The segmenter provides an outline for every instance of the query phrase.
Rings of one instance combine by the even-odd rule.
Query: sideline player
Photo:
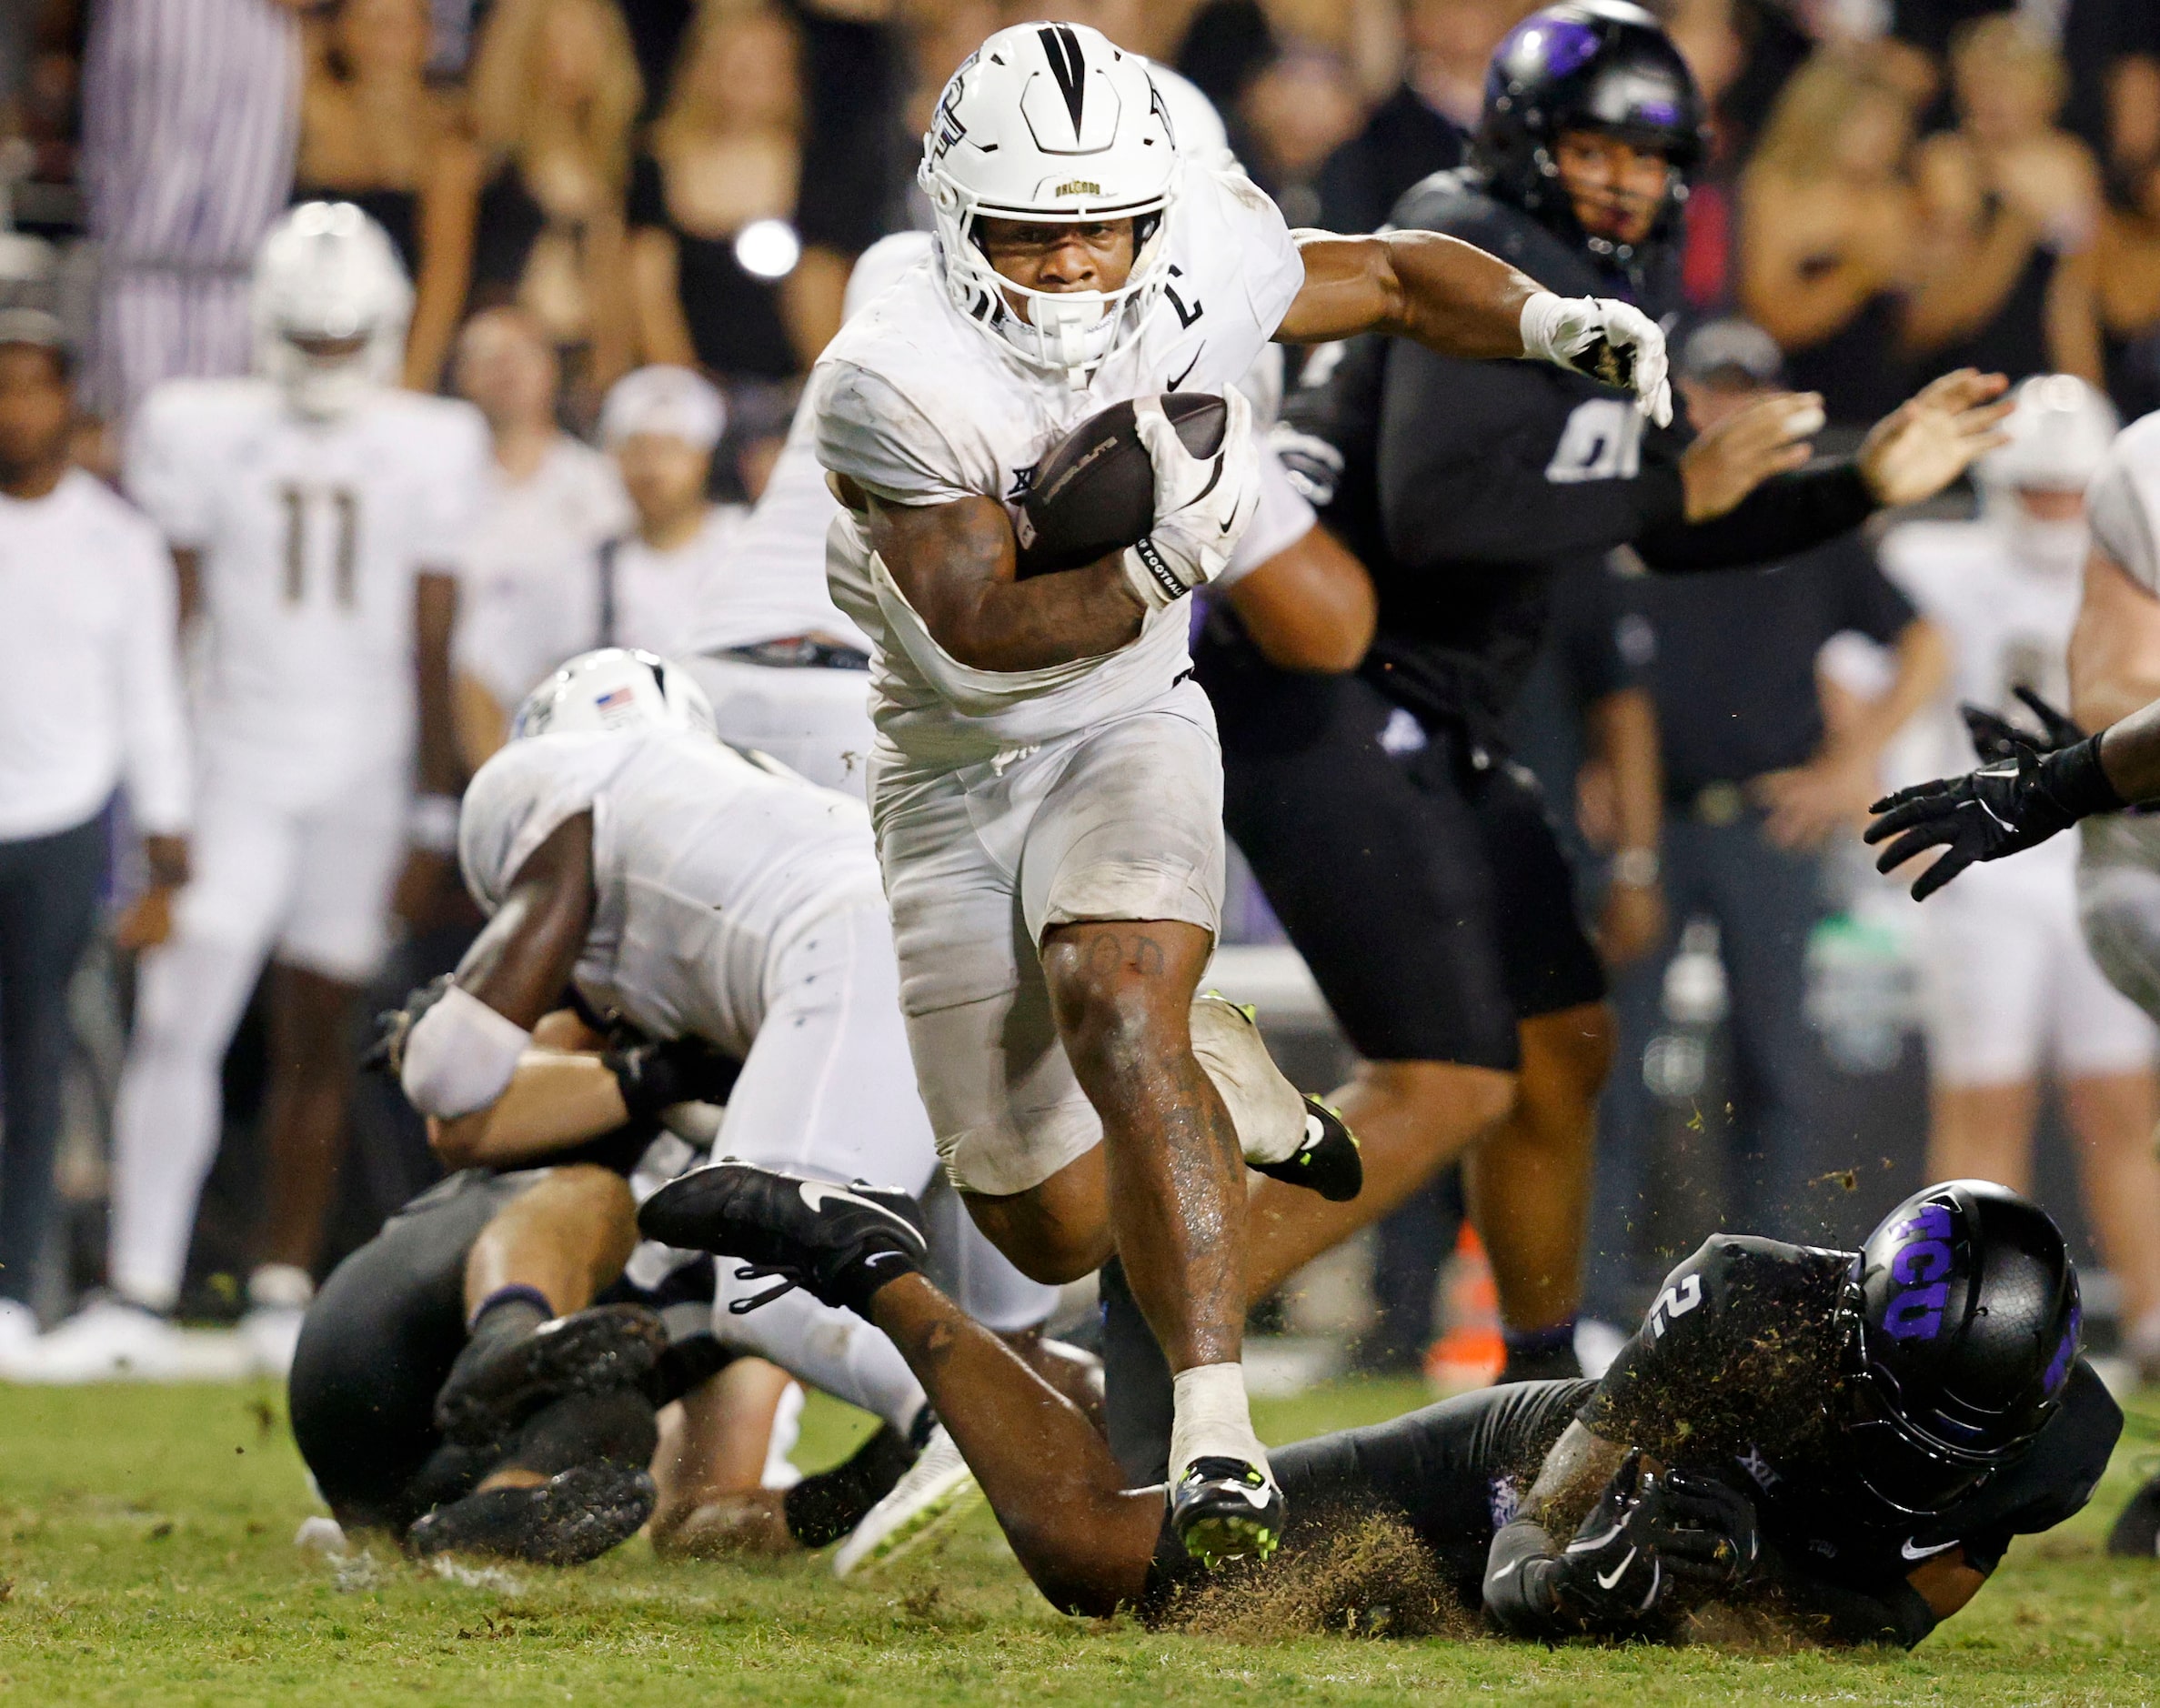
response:
[[[1372,1427],[1314,1438],[1278,1451],[1273,1461],[1297,1513],[1286,1545],[1311,1547],[1374,1514],[1408,1525],[1448,1591],[1519,1637],[1670,1636],[1703,1601],[1769,1605],[1819,1642],[1916,1643],[1972,1598],[2017,1534],[2047,1530],[2082,1508],[2106,1467],[2123,1417],[2081,1352],[2077,1281],[2060,1233],[2039,1207],[1993,1183],[1965,1181],[1927,1187],[1895,1209],[1855,1254],[1720,1234],[1681,1265],[1602,1380],[1535,1381],[1489,1388]],[[1177,1586],[1195,1573],[1167,1520],[1163,1487],[1129,1488],[1091,1430],[915,1272],[902,1218],[865,1201],[809,1204],[794,1179],[725,1163],[661,1188],[639,1214],[647,1235],[745,1259],[871,1316],[913,1362],[980,1480],[1023,1567],[1051,1603],[1073,1613],[1173,1612]]]
[[[1542,638],[1553,578],[1632,543],[1658,571],[1737,568],[1775,560],[1856,526],[1876,507],[1928,497],[1989,443],[1998,381],[1955,376],[1880,423],[1861,455],[1800,472],[1823,417],[1818,398],[1775,393],[1698,437],[1683,423],[1650,423],[1577,375],[1533,366],[1465,362],[1404,339],[1367,337],[1315,355],[1285,414],[1298,436],[1277,440],[1323,497],[1323,518],[1365,562],[1379,592],[1379,633],[1357,676],[1318,685],[1268,673],[1234,643],[1203,647],[1199,664],[1225,729],[1227,823],[1364,1062],[1336,1099],[1362,1143],[1368,1187],[1355,1203],[1319,1208],[1257,1190],[1249,1255],[1256,1290],[1278,1282],[1334,1241],[1391,1210],[1466,1146],[1469,1206],[1494,1262],[1512,1379],[1570,1374],[1598,1100],[1612,1048],[1603,972],[1576,918],[1572,878],[1532,778],[1509,758],[1505,724]],[[1652,316],[1675,309],[1682,205],[1703,145],[1703,105],[1683,60],[1647,12],[1597,0],[1547,7],[1522,23],[1495,51],[1472,169],[1429,177],[1397,206],[1396,225],[1444,231],[1509,257],[1557,289],[1626,296]],[[1636,845],[1616,858],[1615,880],[1640,892],[1657,883],[1656,849]]]
[[[1284,1161],[1303,1135],[1238,1131],[1192,1053],[1187,1017],[1218,923],[1223,866],[1220,757],[1206,697],[1188,677],[1186,597],[1221,571],[1256,498],[1249,406],[1235,388],[1271,338],[1304,343],[1390,329],[1467,357],[1546,359],[1602,375],[1666,416],[1663,336],[1626,304],[1560,298],[1472,246],[1426,233],[1293,238],[1275,206],[1238,172],[1182,157],[1146,65],[1086,27],[1043,23],[994,33],[950,80],[927,134],[919,178],[938,222],[934,262],[902,276],[840,333],[814,372],[819,454],[849,512],[833,526],[829,570],[836,603],[871,636],[879,741],[870,782],[913,1052],[942,1156],[979,1223],[1038,1279],[1061,1281],[1098,1267],[1115,1249],[1177,1374],[1176,1530],[1203,1556],[1266,1552],[1282,1521],[1237,1364],[1246,1291],[1241,1153]],[[1138,545],[1075,572],[1016,581],[1011,505],[1043,452],[1087,416],[1132,398],[1155,476],[1155,527]],[[1226,440],[1212,457],[1189,455],[1153,397],[1174,388],[1226,395]]]
[[[486,482],[486,431],[471,407],[395,388],[411,292],[382,230],[352,204],[311,202],[285,215],[261,248],[253,286],[257,373],[246,380],[169,382],[143,405],[128,446],[126,484],[171,542],[182,574],[184,616],[200,613],[208,646],[196,721],[200,792],[190,880],[175,903],[170,938],[142,959],[130,1046],[116,1111],[109,1295],[45,1337],[30,1369],[51,1381],[170,1373],[179,1352],[167,1313],[178,1296],[198,1195],[218,1145],[220,1062],[266,959],[270,962],[271,1079],[266,1101],[269,1230],[248,1284],[250,1349],[263,1368],[282,1372],[291,1356],[344,1144],[354,1002],[385,955],[400,865],[443,860],[453,835],[459,778],[448,664],[462,533]]]
[[[2057,1074],[2077,1145],[2085,1201],[2108,1269],[2122,1286],[2125,1351],[2146,1369],[2160,1371],[2160,1171],[2151,1149],[2160,1110],[2154,1023],[2102,974],[2078,928],[2075,843],[2062,838],[2009,861],[1975,871],[1919,912],[1919,941],[1934,1120],[1927,1172],[1937,1178],[1975,1176],[2028,1191],[2041,1067]],[[2102,396],[2073,376],[2043,376],[2019,386],[2007,443],[1975,466],[1983,511],[1971,522],[1915,521],[1892,529],[1880,547],[1885,570],[1954,641],[1955,701],[2029,726],[2017,689],[2065,704],[2067,650],[2090,544],[2082,496],[2115,436],[2115,414]],[[1948,697],[1926,728],[1933,738],[1899,782],[1972,765],[1976,752]]]
[[[2081,919],[2094,955],[2115,985],[2160,1021],[2160,820],[2123,808],[2160,803],[2160,413],[2135,421],[2119,433],[2085,495],[2092,541],[2070,653],[2071,704],[2075,723],[2051,729],[2044,740],[2005,732],[2011,751],[1973,771],[1901,790],[1876,805],[1877,818],[1865,833],[1870,844],[1886,843],[1876,864],[1889,872],[1933,848],[1943,851],[1913,882],[1914,897],[1924,900],[1971,866],[2035,848],[2075,822],[2086,821],[2079,875]],[[2111,1552],[2150,1558],[2160,1549],[2160,1476],[2133,1496],[2110,1537]]]

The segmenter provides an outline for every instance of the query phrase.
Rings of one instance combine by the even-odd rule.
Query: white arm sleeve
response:
[[[139,827],[148,834],[180,834],[189,826],[191,802],[190,753],[178,678],[176,571],[165,546],[146,524],[130,526],[129,593],[119,681],[125,774],[130,808]]]
[[[1300,540],[1316,525],[1316,515],[1310,504],[1296,491],[1274,450],[1263,439],[1259,446],[1259,497],[1256,510],[1237,543],[1229,565],[1212,584],[1218,590],[1229,588]]]

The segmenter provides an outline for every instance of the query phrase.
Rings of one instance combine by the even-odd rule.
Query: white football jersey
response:
[[[598,584],[594,555],[603,541],[625,533],[633,523],[630,507],[611,458],[565,434],[558,437],[531,477],[512,485],[491,458],[485,497],[468,537],[462,564],[457,660],[506,708],[515,708],[527,692],[567,658],[593,646],[598,627]]]
[[[1061,375],[1028,367],[1010,347],[961,316],[928,263],[901,276],[842,330],[819,362],[811,381],[820,463],[892,503],[933,504],[987,495],[1016,513],[1039,459],[1080,421],[1121,400],[1178,389],[1221,394],[1242,380],[1303,285],[1303,265],[1276,206],[1240,173],[1186,161],[1168,241],[1168,286],[1140,335],[1106,360],[1085,388],[1074,390]],[[1188,668],[1189,609],[1182,600],[1150,614],[1139,638],[1113,654],[1028,672],[987,672],[962,665],[939,648],[868,544],[858,518],[843,512],[829,534],[828,574],[834,601],[872,638],[875,713],[881,733],[905,754],[939,763],[966,763],[1060,737],[1153,702]]]
[[[2087,491],[2087,507],[2095,543],[2125,568],[2145,592],[2160,597],[2160,411],[2133,422],[2120,431]]]
[[[1894,527],[1884,538],[1878,555],[1884,571],[1924,615],[1945,632],[1954,652],[1951,679],[1935,703],[1914,718],[1894,747],[1894,787],[1964,772],[1979,762],[1957,708],[1964,701],[1993,710],[2024,728],[2037,730],[2036,721],[2014,693],[2025,687],[2061,709],[2068,706],[2067,648],[2082,598],[2079,575],[2036,567],[2016,552],[2014,529],[1994,519],[1969,522],[1917,521]],[[1950,888],[1982,889],[2055,868],[2065,873],[2075,865],[2076,839],[2061,836],[2001,863],[1972,869]]]
[[[458,844],[467,886],[491,913],[527,857],[567,819],[589,809],[594,821],[595,914],[574,981],[597,1012],[618,1013],[653,1038],[698,1037],[737,1055],[748,1051],[766,1012],[768,971],[778,955],[833,906],[881,900],[882,889],[867,810],[860,800],[763,767],[703,735],[650,730],[542,735],[508,743],[479,769],[462,801]]]
[[[825,555],[828,528],[839,509],[815,455],[815,414],[806,400],[797,410],[787,438],[755,507],[728,538],[698,608],[687,650],[695,653],[723,651],[775,639],[809,636],[869,652],[870,639],[834,605],[826,583]]]
[[[152,393],[135,420],[126,452],[126,487],[176,547],[197,551],[208,648],[199,685],[196,729],[207,760],[296,809],[333,798],[353,779],[409,765],[415,735],[414,588],[421,571],[457,572],[473,514],[484,493],[489,454],[483,419],[469,405],[387,388],[346,417],[322,423],[298,417],[267,380],[170,381]]]

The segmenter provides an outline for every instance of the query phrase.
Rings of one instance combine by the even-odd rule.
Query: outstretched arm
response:
[[[1504,262],[1469,243],[1427,231],[1399,231],[1359,237],[1309,231],[1296,234],[1306,280],[1274,334],[1281,342],[1320,344],[1372,331],[1406,337],[1449,357],[1474,359],[1528,357],[1548,361],[1634,394],[1643,411],[1662,425],[1672,420],[1663,335],[1655,323],[1627,304],[1605,299],[1559,297]]]

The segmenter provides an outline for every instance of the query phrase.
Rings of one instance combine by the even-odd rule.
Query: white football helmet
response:
[[[934,209],[939,271],[953,303],[975,323],[1006,339],[1031,366],[1064,372],[1077,387],[1110,353],[1136,337],[1166,284],[1166,234],[1174,213],[1179,153],[1168,110],[1143,61],[1085,25],[1042,23],[1012,26],[991,35],[947,84],[926,136],[919,182]],[[1024,288],[998,275],[976,242],[976,221],[985,216],[1045,224],[1135,219],[1138,253],[1127,282],[1116,291],[1058,293]]]
[[[634,728],[697,732],[718,739],[715,717],[708,697],[685,669],[648,651],[607,647],[573,657],[527,696],[512,721],[512,740],[549,733],[604,733]]]
[[[296,411],[324,420],[347,413],[375,389],[397,383],[414,295],[388,236],[364,211],[351,203],[314,201],[292,208],[274,226],[256,253],[251,293],[256,371],[279,385]],[[365,340],[355,353],[334,355],[309,352],[305,342]]]
[[[2067,374],[2034,376],[2019,384],[2012,393],[2016,407],[2003,425],[2009,442],[1983,456],[1974,470],[1983,487],[1992,493],[2027,489],[2081,492],[2097,470],[2118,429],[2118,417],[2107,398],[2084,380]]]

